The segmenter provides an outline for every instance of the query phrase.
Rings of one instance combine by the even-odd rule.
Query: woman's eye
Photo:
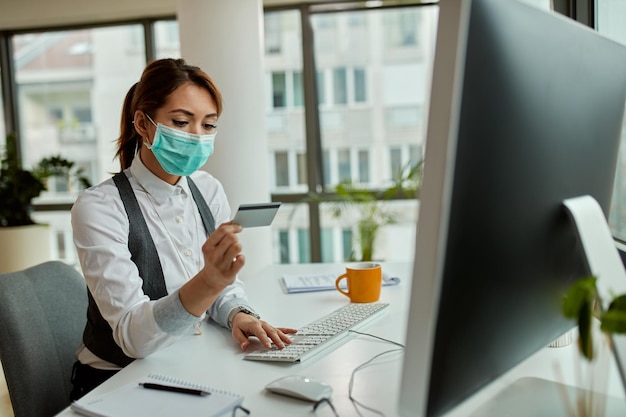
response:
[[[188,125],[188,122],[183,120],[172,120],[173,124],[178,127],[184,127]]]
[[[216,130],[217,128],[218,127],[214,124],[205,123],[203,126],[205,130],[209,131],[211,132]]]

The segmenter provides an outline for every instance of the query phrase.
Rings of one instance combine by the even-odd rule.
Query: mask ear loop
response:
[[[143,143],[150,151],[152,148],[152,144],[148,143],[147,139],[146,138],[141,138],[143,139]],[[145,112],[143,112],[144,114],[147,118],[154,126],[158,128],[158,126],[149,115]],[[140,145],[138,142],[138,146],[137,151],[140,149]]]

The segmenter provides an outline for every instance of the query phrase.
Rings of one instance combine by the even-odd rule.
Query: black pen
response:
[[[181,387],[176,386],[164,385],[153,383],[140,383],[138,384],[144,387],[144,388],[174,392],[202,396],[206,396],[210,395],[210,392],[204,390]]]

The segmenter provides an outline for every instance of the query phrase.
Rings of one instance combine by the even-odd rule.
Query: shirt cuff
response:
[[[184,334],[197,322],[204,319],[205,313],[201,317],[197,317],[191,314],[185,309],[180,300],[178,290],[172,293],[155,301],[153,307],[153,313],[156,324],[165,332],[171,335],[176,336]]]
[[[228,317],[231,311],[232,310],[237,307],[242,306],[246,308],[251,311],[256,311],[247,304],[247,300],[243,298],[234,298],[223,303],[219,308],[217,312],[217,316],[213,318],[218,324],[224,327],[228,328]]]

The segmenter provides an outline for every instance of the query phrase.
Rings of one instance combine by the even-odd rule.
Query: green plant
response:
[[[600,329],[607,334],[626,334],[626,294],[613,295],[606,309],[597,287],[597,277],[589,276],[579,280],[571,286],[565,295],[562,308],[565,317],[577,321],[579,334],[578,347],[581,353],[587,360],[592,361],[595,355],[592,326],[595,319],[600,320]]]
[[[89,180],[82,175],[82,170],[76,169],[74,163],[59,156],[54,156],[42,159],[31,171],[23,169],[19,160],[17,149],[17,137],[10,132],[6,138],[6,146],[5,153],[0,163],[0,227],[7,227],[28,225],[36,223],[31,219],[32,200],[40,195],[47,188],[47,179],[54,176],[62,176],[76,178],[83,187],[90,186]]]
[[[381,227],[395,222],[396,215],[385,201],[400,197],[418,198],[419,194],[422,169],[422,161],[419,162],[403,166],[394,176],[391,186],[381,191],[374,191],[348,181],[340,183],[334,189],[336,196],[330,203],[332,216],[338,218],[347,213],[352,214],[353,209],[357,217],[353,246],[353,250],[350,261],[371,261],[374,257],[374,245]],[[321,197],[310,194],[310,198],[318,201],[322,201]]]

